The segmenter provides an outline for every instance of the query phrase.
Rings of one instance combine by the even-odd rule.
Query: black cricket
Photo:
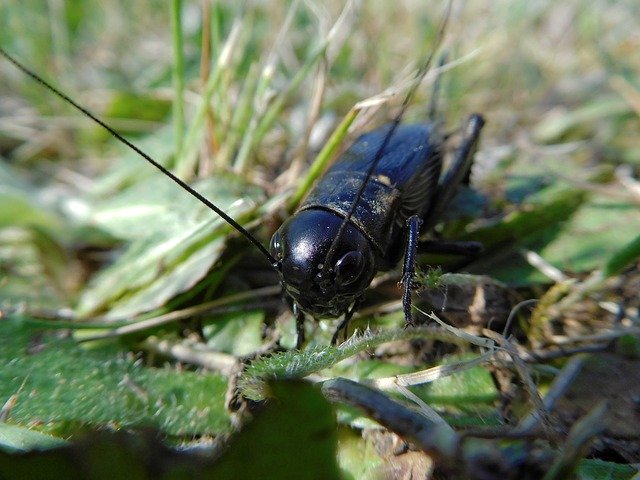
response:
[[[442,177],[444,136],[440,133],[436,122],[397,126],[393,132],[394,124],[387,125],[359,137],[349,149],[341,155],[320,180],[294,215],[287,219],[272,237],[270,252],[277,259],[283,287],[290,299],[297,322],[299,344],[304,337],[304,313],[319,318],[334,318],[345,315],[331,342],[336,342],[341,331],[345,329],[360,299],[378,271],[390,270],[395,267],[404,254],[403,283],[403,302],[406,321],[411,325],[411,292],[420,227],[427,231],[433,228],[456,192],[458,186],[469,174],[475,149],[484,120],[479,114],[473,114],[468,121],[463,140],[448,171]],[[476,253],[480,246],[472,242],[451,242],[431,241],[427,247],[432,252]]]
[[[435,86],[428,123],[400,125],[400,121],[420,82],[428,70],[435,50],[442,39],[450,7],[450,3],[439,30],[436,46],[419,70],[398,114],[392,123],[360,136],[350,148],[342,154],[320,180],[297,211],[273,235],[269,251],[243,227],[213,203],[122,136],[114,129],[22,64],[0,47],[0,54],[33,79],[89,117],[220,216],[258,248],[280,275],[282,285],[296,318],[297,348],[303,345],[305,314],[318,319],[344,317],[333,336],[332,343],[336,343],[341,332],[346,332],[347,326],[361,298],[377,272],[394,268],[403,256],[403,306],[407,324],[412,325],[411,295],[420,230],[426,232],[432,229],[454,196],[459,185],[469,177],[473,157],[484,121],[478,113],[471,115],[464,129],[464,136],[447,171],[443,174],[444,151],[448,135],[442,133],[438,122],[434,120],[435,104]],[[429,241],[428,251],[463,254],[478,253],[480,244],[472,242]]]

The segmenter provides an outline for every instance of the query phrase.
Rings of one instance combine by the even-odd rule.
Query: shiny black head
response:
[[[331,317],[335,318],[345,313],[348,308],[366,289],[377,271],[376,257],[370,242],[358,229],[351,225],[347,225],[338,242],[335,252],[329,260],[327,256],[343,220],[342,218],[330,212],[318,209],[312,209],[299,212],[288,219],[274,234],[271,241],[270,252],[280,263],[281,267],[280,271],[283,287],[303,311],[317,318]],[[325,262],[329,262],[325,269]]]

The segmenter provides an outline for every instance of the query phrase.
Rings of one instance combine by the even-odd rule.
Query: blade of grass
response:
[[[234,169],[238,172],[245,172],[248,166],[247,162],[249,153],[254,146],[260,142],[271,127],[292,94],[297,90],[309,73],[317,64],[324,55],[339,31],[348,24],[348,20],[353,13],[354,7],[354,2],[348,2],[329,32],[309,54],[303,65],[294,76],[284,91],[271,103],[257,123],[254,131],[246,135],[234,163]],[[270,81],[274,67],[269,61],[263,72],[263,78]],[[257,88],[259,94],[262,88]]]
[[[281,110],[284,102],[278,103],[279,108],[273,113],[275,109],[266,107],[271,95],[270,88],[273,77],[276,70],[277,58],[276,56],[277,46],[283,42],[286,37],[286,33],[291,26],[294,16],[300,2],[295,1],[289,8],[285,19],[272,48],[267,57],[259,79],[253,104],[255,111],[251,118],[234,162],[234,170],[240,173],[245,172],[248,168],[248,161],[249,153],[252,149],[254,145],[258,143],[262,137],[257,137],[256,132],[260,123],[259,116],[266,110],[263,119],[271,112],[273,114],[270,118],[267,128],[271,126],[272,122]],[[291,83],[288,88],[277,97],[281,99],[287,96],[287,92],[291,92]]]
[[[184,93],[185,83],[184,78],[185,72],[184,65],[182,21],[182,0],[172,0],[171,9],[171,23],[173,43],[173,58],[172,67],[174,94],[173,101],[173,118],[175,134],[176,148],[178,152],[182,150],[184,141],[184,129],[185,125],[184,112]]]
[[[239,147],[240,142],[245,136],[247,132],[247,128],[250,124],[253,111],[253,100],[255,96],[258,82],[258,71],[257,64],[253,64],[250,68],[244,82],[243,87],[234,109],[229,129],[226,132],[224,140],[219,151],[216,156],[216,165],[219,167],[228,167],[231,161],[233,154]]]
[[[238,16],[235,21],[227,38],[216,63],[213,66],[199,104],[194,115],[187,133],[182,149],[178,151],[177,158],[176,174],[182,178],[193,174],[196,158],[196,154],[199,147],[198,140],[202,134],[207,112],[213,95],[218,88],[222,78],[223,71],[228,68],[232,56],[239,49],[244,51],[244,47],[239,44],[240,37],[244,26],[244,21],[242,17]]]

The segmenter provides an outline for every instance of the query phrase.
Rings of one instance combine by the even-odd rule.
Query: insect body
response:
[[[431,229],[452,197],[458,184],[469,172],[474,148],[484,121],[479,115],[473,115],[469,121],[465,138],[447,175],[441,180],[444,140],[435,123],[400,125],[391,133],[392,124],[362,135],[335,163],[321,179],[295,214],[287,220],[272,237],[270,252],[278,260],[283,287],[293,301],[298,320],[298,334],[302,336],[303,313],[307,313],[316,318],[334,318],[344,314],[345,320],[339,329],[346,326],[355,306],[377,272],[392,269],[405,254],[404,295],[405,311],[410,322],[410,287],[419,227],[424,222]]]

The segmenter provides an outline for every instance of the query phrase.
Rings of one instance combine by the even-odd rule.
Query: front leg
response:
[[[299,350],[301,349],[305,341],[305,315],[303,311],[298,307],[297,303],[293,302],[292,310],[295,317],[296,325],[296,332],[297,336],[296,341],[296,349]]]
[[[337,343],[341,332],[344,332],[346,341],[346,334],[349,323],[360,303],[359,299],[354,302],[354,303],[350,309],[346,311],[343,320],[339,324],[336,329],[332,337],[331,345],[335,346]]]
[[[413,320],[411,306],[412,302],[411,297],[411,293],[414,286],[413,280],[415,273],[415,260],[420,230],[422,224],[422,220],[418,215],[413,215],[407,219],[406,223],[407,229],[407,241],[404,261],[402,278],[400,283],[403,287],[403,294],[402,298],[404,315],[407,325],[414,325]]]

